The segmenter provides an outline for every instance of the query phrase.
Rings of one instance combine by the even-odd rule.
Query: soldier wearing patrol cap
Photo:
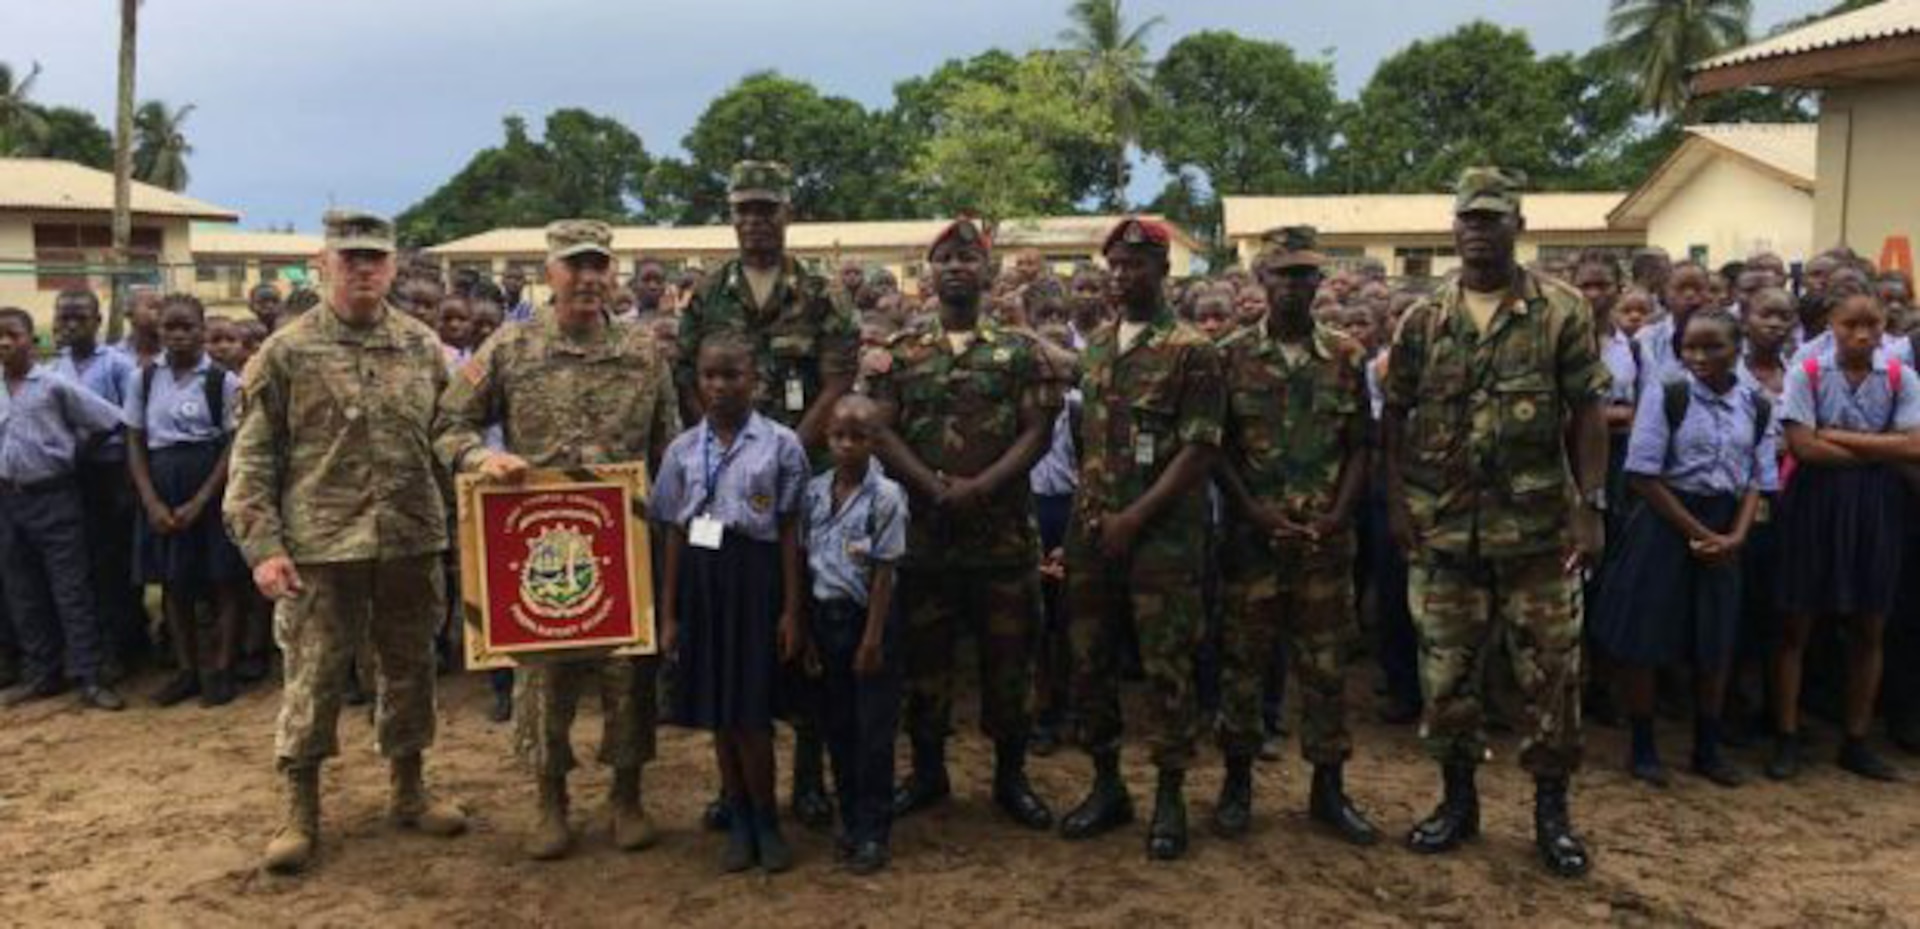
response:
[[[597,220],[565,220],[547,227],[547,274],[553,303],[528,321],[507,324],[461,368],[440,400],[435,446],[444,465],[456,472],[477,472],[491,482],[518,483],[530,467],[550,469],[644,460],[652,474],[681,424],[670,371],[647,327],[614,325],[609,315],[613,287],[611,229]],[[657,658],[588,658],[530,662],[516,678],[515,740],[518,753],[538,782],[538,822],[525,850],[535,860],[559,859],[569,850],[567,777],[575,762],[569,734],[583,688],[597,688],[602,702],[603,730],[598,758],[614,769],[610,797],[613,838],[618,849],[635,850],[651,845],[657,835],[641,803],[641,769],[655,752]],[[506,450],[488,450],[482,437],[495,424],[503,428]]]
[[[1080,483],[1065,547],[1081,745],[1092,757],[1096,775],[1088,797],[1062,821],[1062,835],[1084,840],[1131,822],[1134,808],[1118,767],[1122,730],[1119,656],[1129,619],[1137,631],[1143,667],[1154,695],[1149,703],[1148,737],[1159,780],[1146,851],[1156,861],[1184,856],[1188,842],[1183,776],[1192,759],[1201,721],[1193,686],[1193,659],[1204,628],[1200,591],[1206,551],[1206,477],[1217,457],[1225,408],[1220,354],[1202,332],[1178,320],[1166,301],[1169,231],[1157,222],[1130,217],[1117,225],[1103,247],[1123,316],[1092,333],[1083,356],[1083,414],[1079,429]]]
[[[1536,778],[1535,839],[1542,860],[1556,875],[1579,876],[1589,870],[1589,854],[1569,823],[1568,784],[1580,760],[1579,699],[1581,572],[1596,563],[1602,549],[1608,440],[1601,406],[1609,376],[1600,359],[1591,312],[1578,291],[1516,264],[1514,242],[1523,227],[1518,177],[1490,167],[1466,170],[1457,186],[1454,233],[1463,268],[1431,298],[1409,309],[1394,340],[1388,368],[1384,445],[1391,531],[1411,559],[1409,597],[1420,636],[1419,659],[1426,703],[1421,734],[1444,772],[1444,798],[1434,813],[1415,827],[1407,841],[1417,852],[1447,852],[1478,833],[1480,816],[1474,769],[1485,759],[1481,663],[1492,642],[1503,640],[1528,709],[1519,762]]]
[[[697,422],[702,415],[693,366],[705,339],[725,331],[744,337],[753,348],[759,378],[756,411],[794,430],[803,444],[816,453],[823,449],[825,424],[834,402],[851,388],[858,370],[859,326],[851,303],[831,285],[785,253],[786,230],[791,217],[792,172],[786,165],[769,161],[743,161],[732,167],[728,203],[741,254],[709,273],[680,317],[676,379],[685,421]],[[832,823],[832,807],[824,788],[822,744],[803,709],[792,716],[796,732],[793,791],[794,816],[810,828],[824,828]],[[706,816],[709,826],[724,827],[725,803],[715,802]],[[803,704],[810,690],[807,680],[791,680],[790,691]]]
[[[320,764],[338,752],[337,723],[351,662],[367,646],[379,681],[375,741],[391,766],[390,819],[399,826],[438,835],[457,835],[466,825],[458,808],[430,799],[423,780],[422,753],[435,737],[433,635],[445,611],[441,556],[446,548],[448,516],[429,432],[436,399],[448,378],[437,334],[386,302],[395,271],[393,227],[386,219],[356,210],[327,213],[323,305],[289,322],[268,338],[245,371],[239,429],[233,443],[224,509],[228,530],[253,569],[254,582],[265,596],[278,601],[274,630],[286,660],[276,746],[278,765],[286,780],[287,819],[266,850],[265,865],[273,871],[297,871],[311,862],[318,838]]]
[[[951,724],[957,640],[968,631],[976,637],[981,667],[981,725],[995,745],[994,801],[1015,821],[1032,829],[1051,829],[1053,813],[1033,791],[1024,770],[1031,723],[1027,705],[1040,600],[1038,540],[1034,526],[1028,472],[1046,451],[1062,398],[1061,379],[1035,336],[1003,328],[981,312],[992,274],[990,237],[972,220],[963,218],[948,225],[934,240],[927,255],[940,303],[940,314],[924,328],[895,338],[871,384],[887,427],[877,443],[881,460],[910,492],[909,542],[900,574],[908,687],[904,724],[913,746],[913,773],[899,785],[894,813],[903,815],[942,801],[951,794],[944,751]]]
[[[1225,602],[1222,748],[1228,769],[1214,817],[1215,831],[1231,837],[1246,834],[1252,815],[1252,762],[1264,736],[1260,710],[1266,669],[1277,638],[1284,637],[1301,694],[1301,751],[1313,768],[1309,815],[1355,844],[1373,844],[1379,834],[1344,794],[1343,768],[1353,745],[1345,721],[1345,652],[1358,633],[1350,580],[1357,547],[1352,516],[1368,471],[1367,434],[1370,420],[1360,344],[1313,319],[1312,308],[1324,263],[1313,227],[1295,226],[1277,230],[1255,267],[1267,295],[1268,314],[1258,325],[1240,330],[1224,344],[1228,405],[1220,479],[1231,507],[1220,558]]]

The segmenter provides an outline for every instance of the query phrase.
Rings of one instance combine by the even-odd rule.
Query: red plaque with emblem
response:
[[[542,657],[596,652],[623,655],[655,653],[651,566],[645,514],[646,476],[642,464],[619,464],[564,471],[535,471],[521,485],[491,485],[469,474],[459,482],[460,561],[467,664],[470,669],[509,667]]]

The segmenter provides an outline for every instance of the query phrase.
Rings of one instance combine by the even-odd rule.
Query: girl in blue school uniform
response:
[[[729,815],[728,838],[720,866],[729,874],[758,865],[773,873],[791,868],[792,854],[781,833],[777,814],[772,733],[779,665],[793,661],[801,652],[801,617],[804,594],[799,522],[809,470],[806,456],[794,432],[752,410],[757,378],[751,346],[739,337],[724,335],[704,340],[696,360],[697,383],[707,412],[703,420],[669,445],[653,493],[650,516],[667,528],[660,615],[662,652],[676,667],[670,715],[679,724],[712,731]]]
[[[1685,370],[1640,397],[1623,467],[1638,500],[1624,524],[1617,554],[1605,576],[1595,619],[1595,639],[1616,662],[1633,737],[1629,768],[1635,778],[1662,788],[1670,783],[1654,739],[1655,672],[1680,661],[1690,664],[1696,691],[1692,771],[1722,787],[1738,787],[1745,778],[1721,752],[1721,714],[1742,616],[1740,555],[1758,512],[1762,493],[1778,482],[1771,404],[1753,385],[1738,377],[1742,331],[1738,321],[1722,308],[1697,309],[1681,324],[1680,355]]]
[[[134,372],[123,411],[128,430],[129,469],[143,511],[135,529],[135,569],[138,582],[162,585],[165,616],[179,670],[154,696],[157,704],[170,707],[198,694],[206,707],[229,703],[236,693],[233,673],[249,571],[224,529],[221,509],[238,389],[238,377],[215,363],[205,350],[205,311],[199,300],[183,293],[164,297],[158,313],[162,352],[155,364]]]
[[[1880,686],[1884,626],[1895,597],[1903,555],[1906,492],[1895,466],[1920,462],[1920,382],[1892,352],[1878,352],[1887,321],[1883,305],[1870,291],[1840,296],[1829,315],[1832,350],[1808,355],[1787,367],[1781,418],[1797,466],[1781,502],[1778,530],[1782,556],[1779,567],[1782,630],[1774,661],[1776,744],[1766,773],[1777,780],[1791,779],[1800,772],[1799,703],[1804,648],[1816,621],[1846,626],[1847,674],[1843,743],[1837,761],[1844,770],[1875,780],[1898,780],[1898,772],[1869,748],[1865,740]]]

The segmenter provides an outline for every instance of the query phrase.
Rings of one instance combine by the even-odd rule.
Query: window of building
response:
[[[112,229],[108,224],[36,223],[33,228],[35,245],[36,285],[40,291],[56,291],[73,287],[94,287],[93,276],[105,278],[111,270],[112,254]],[[140,278],[157,278],[157,270],[163,248],[163,234],[159,228],[135,226],[130,233],[128,262],[138,267]]]
[[[1452,246],[1444,247],[1404,247],[1395,249],[1395,259],[1400,268],[1400,277],[1419,279],[1430,278],[1434,273],[1434,261],[1438,258],[1452,258],[1456,256],[1456,251]]]

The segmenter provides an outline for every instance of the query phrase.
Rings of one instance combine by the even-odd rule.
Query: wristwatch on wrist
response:
[[[1580,499],[1581,505],[1596,512],[1605,514],[1608,510],[1608,503],[1605,488],[1598,488],[1582,492]]]

